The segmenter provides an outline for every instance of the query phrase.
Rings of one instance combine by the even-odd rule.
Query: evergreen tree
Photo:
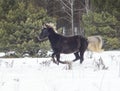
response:
[[[82,20],[83,18],[83,23],[85,31],[86,36],[95,35],[101,35],[103,37],[104,43],[104,48],[107,49],[119,49],[120,47],[120,37],[117,35],[119,35],[116,29],[117,28],[112,27],[116,25],[117,25],[118,21],[119,22],[116,17],[107,12],[98,13],[94,12],[90,11],[92,12],[87,13],[89,14],[84,14]]]
[[[11,51],[9,50],[15,51],[19,53],[28,52],[32,55],[33,55],[41,48],[41,43],[35,42],[35,39],[38,35],[40,31],[41,27],[44,21],[45,22],[50,22],[50,21],[54,22],[54,19],[48,16],[46,12],[43,8],[39,7],[35,7],[32,2],[27,2],[27,5],[25,2],[18,0],[14,0],[11,2],[11,0],[3,0],[0,4],[2,6],[0,10],[1,14],[0,15],[0,36],[1,40],[0,47],[0,51]],[[8,3],[9,7],[6,6]],[[13,1],[14,1],[14,5],[13,2]]]

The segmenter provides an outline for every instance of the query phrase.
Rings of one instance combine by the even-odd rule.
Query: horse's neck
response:
[[[56,44],[59,39],[59,34],[54,33],[54,34],[49,35],[48,37],[51,44],[52,45]]]

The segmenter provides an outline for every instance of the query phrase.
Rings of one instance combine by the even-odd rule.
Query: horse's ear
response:
[[[42,28],[47,28],[49,26],[45,23],[42,23]]]
[[[43,24],[47,27],[45,28],[47,28],[51,27],[47,24]]]

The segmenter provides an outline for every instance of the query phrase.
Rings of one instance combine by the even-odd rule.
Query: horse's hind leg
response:
[[[75,54],[74,52],[75,58],[73,61],[74,62],[78,60],[79,58],[80,60],[79,52],[76,52]]]
[[[84,59],[83,56],[84,58],[84,51],[81,51],[80,54],[80,63],[81,65]]]
[[[83,44],[82,42],[81,46],[79,50],[80,52],[80,63],[82,63],[84,59],[84,53],[86,50],[88,46],[88,44],[87,40],[83,40]]]
[[[86,47],[81,49],[80,50],[80,63],[81,65],[84,59],[84,54],[87,48]]]

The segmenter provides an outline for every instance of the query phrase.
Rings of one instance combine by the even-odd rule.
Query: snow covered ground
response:
[[[72,69],[70,70],[67,69],[67,65],[60,64],[59,66],[51,62],[51,58],[5,58],[0,58],[0,91],[120,91],[120,51],[104,51],[106,52],[98,53],[94,53],[93,58],[90,58],[89,59],[87,51],[85,54],[85,59],[83,63],[84,64],[79,64],[79,61],[72,63]],[[62,54],[61,56],[61,60],[70,60],[74,59],[74,56],[72,54],[66,55]],[[98,67],[97,64],[99,62],[100,58],[101,58],[105,65],[106,69],[102,69],[102,67]]]

